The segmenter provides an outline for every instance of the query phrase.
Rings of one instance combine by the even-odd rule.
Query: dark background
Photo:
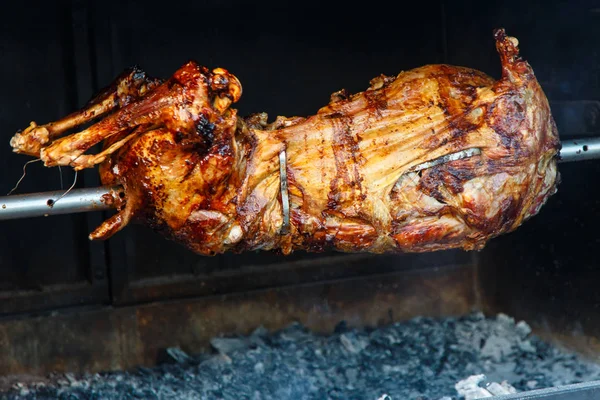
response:
[[[367,89],[369,80],[381,73],[390,75],[429,63],[447,63],[472,67],[499,78],[500,64],[493,44],[492,29],[502,27],[519,39],[522,55],[529,61],[548,96],[562,137],[600,136],[600,1],[441,1],[411,2],[409,6],[396,2],[296,2],[176,1],[159,3],[128,1],[13,2],[4,10],[0,33],[0,195],[7,193],[19,179],[26,157],[12,154],[8,142],[16,130],[25,128],[31,120],[44,124],[78,108],[126,67],[138,64],[151,75],[166,78],[190,58],[210,68],[224,67],[241,79],[244,93],[237,106],[242,115],[265,110],[273,120],[277,116],[309,115],[328,102],[330,93],[346,87],[351,93]],[[543,307],[563,307],[566,313],[577,314],[584,308],[596,309],[599,303],[589,285],[598,278],[596,250],[600,245],[599,162],[589,161],[560,167],[564,183],[538,215],[514,233],[495,240],[481,253],[450,251],[419,255],[383,256],[297,253],[287,258],[263,252],[203,258],[142,228],[131,225],[107,242],[89,242],[86,235],[107,216],[100,213],[0,222],[0,316],[38,312],[83,305],[120,305],[229,292],[406,269],[479,262],[490,277],[488,291],[498,308],[517,313],[529,302],[527,295],[548,300]],[[17,193],[61,189],[60,171],[32,163]],[[99,185],[95,170],[79,174],[77,187]],[[63,188],[73,182],[73,173],[62,167]],[[508,286],[515,289],[515,296],[502,296]],[[539,309],[524,307],[534,315]]]

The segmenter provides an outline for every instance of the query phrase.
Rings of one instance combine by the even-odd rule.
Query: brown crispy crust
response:
[[[102,183],[124,185],[126,195],[119,213],[90,235],[97,240],[109,237],[131,220],[148,226],[202,254],[210,255],[227,251],[279,250],[286,254],[295,250],[322,251],[326,249],[353,252],[418,252],[454,248],[479,249],[492,237],[511,231],[534,214],[556,189],[558,136],[546,98],[528,63],[519,58],[516,39],[508,37],[499,29],[494,33],[504,75],[497,81],[474,69],[444,65],[431,65],[400,73],[395,77],[377,76],[366,91],[350,96],[343,91],[332,94],[331,102],[309,118],[279,118],[269,125],[265,113],[242,118],[228,105],[240,98],[241,88],[236,78],[221,68],[211,72],[193,62],[184,65],[172,78],[161,84],[149,79],[148,90],[132,92],[134,96],[76,140],[88,144],[101,137],[106,148],[119,147],[99,161]],[[33,154],[38,147],[46,165],[80,165],[70,152],[78,146],[71,135],[59,140],[63,143],[41,140],[43,129],[31,128],[11,141],[16,151]],[[280,232],[284,219],[280,187],[279,153],[285,149],[290,202],[290,230],[286,235]],[[480,149],[480,154],[414,171],[419,164],[468,149]],[[33,144],[27,152],[28,137]]]

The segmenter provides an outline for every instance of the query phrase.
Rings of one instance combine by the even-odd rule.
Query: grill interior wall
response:
[[[321,331],[329,329],[342,319],[351,319],[355,325],[384,323],[420,315],[453,315],[479,308],[491,313],[502,312],[531,321],[536,330],[559,340],[595,350],[598,333],[595,247],[600,239],[595,228],[600,220],[597,180],[600,164],[593,161],[561,166],[563,181],[558,194],[533,218],[515,232],[492,241],[483,252],[475,254],[453,251],[419,255],[383,256],[298,253],[288,258],[259,252],[206,258],[197,256],[143,228],[131,226],[106,243],[87,242],[87,235],[104,217],[99,213],[3,222],[0,235],[0,350],[11,356],[0,359],[0,373],[43,372],[54,370],[95,370],[155,363],[159,351],[169,338],[190,351],[202,347],[213,333],[246,332],[260,322],[274,329],[297,318]],[[42,123],[62,116],[85,103],[92,94],[127,67],[136,64],[155,76],[167,77],[190,57],[209,67],[223,66],[239,77],[245,90],[238,107],[242,115],[265,110],[271,116],[310,115],[329,100],[329,94],[343,88],[355,93],[366,88],[370,79],[381,73],[390,75],[429,63],[445,63],[468,66],[498,77],[501,70],[490,33],[499,26],[520,39],[523,56],[530,62],[551,103],[562,138],[600,135],[600,10],[594,1],[524,4],[517,2],[436,1],[413,5],[401,15],[387,10],[387,4],[379,3],[370,10],[308,2],[292,5],[263,1],[202,4],[198,2],[160,9],[127,1],[98,3],[74,0],[54,3],[40,2],[33,14],[28,5],[15,3],[0,29],[0,77],[4,91],[0,116],[0,143],[5,143],[0,192],[8,192],[22,173],[24,157],[10,154],[8,139],[32,119]],[[19,189],[21,193],[58,189],[60,184],[59,171],[32,164]],[[78,187],[98,185],[94,170],[79,175]],[[73,172],[62,169],[65,188],[72,182]],[[274,303],[290,305],[269,312]],[[247,319],[239,319],[239,309],[246,310]],[[62,332],[48,338],[47,331]],[[166,328],[155,333],[157,324]]]
[[[596,162],[584,162],[575,164],[561,165],[562,182],[557,193],[541,211],[539,215],[511,234],[492,241],[478,257],[478,272],[483,309],[490,314],[501,312],[529,322],[537,334],[547,340],[577,351],[594,359],[600,358],[600,320],[598,311],[600,307],[600,295],[597,287],[600,276],[600,263],[596,253],[600,240],[597,228],[600,214],[600,187],[594,183],[600,171],[600,164]]]

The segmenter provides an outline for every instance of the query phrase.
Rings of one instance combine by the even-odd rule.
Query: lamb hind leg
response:
[[[105,115],[115,109],[120,108],[143,96],[150,90],[162,82],[158,80],[148,78],[143,71],[137,68],[130,68],[115,79],[112,84],[104,89],[83,108],[59,120],[42,125],[37,125],[34,121],[24,130],[16,134],[11,140],[10,144],[14,152],[39,157],[41,149],[69,130]]]

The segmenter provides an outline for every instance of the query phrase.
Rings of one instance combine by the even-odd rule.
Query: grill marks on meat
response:
[[[330,103],[310,117],[278,118],[269,124],[265,113],[242,118],[229,106],[241,96],[241,85],[235,77],[222,68],[211,71],[190,61],[165,82],[150,79],[137,70],[124,74],[88,107],[57,122],[39,126],[34,123],[10,141],[15,151],[40,157],[47,166],[68,165],[78,169],[99,165],[103,184],[122,184],[126,192],[118,213],[90,234],[93,239],[106,239],[133,220],[148,226],[202,254],[261,249],[322,251],[329,248],[351,252],[416,252],[454,248],[477,249],[497,235],[511,231],[535,214],[556,189],[558,137],[546,98],[529,65],[518,56],[517,41],[499,30],[494,33],[502,64],[502,78],[497,81],[477,70],[445,65],[431,65],[400,73],[395,77],[377,76],[365,92],[349,95],[343,90],[332,94]],[[279,152],[286,151],[290,206],[290,232],[280,233],[283,222],[280,187]],[[478,148],[476,155],[423,168],[417,167],[438,158]],[[60,138],[67,130],[98,117],[105,117],[86,130]],[[104,150],[98,155],[83,154],[93,145],[104,140]]]

